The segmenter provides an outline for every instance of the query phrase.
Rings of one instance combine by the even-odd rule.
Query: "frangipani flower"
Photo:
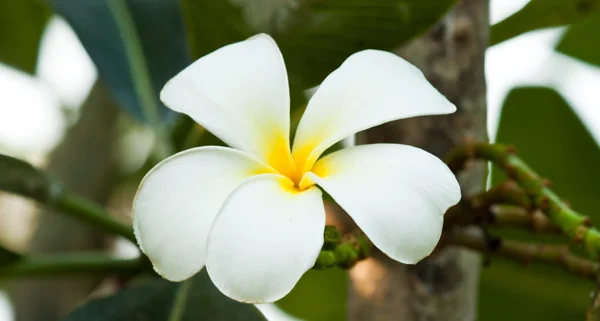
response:
[[[460,200],[460,189],[455,177],[441,160],[418,148],[396,144],[377,144],[349,147],[319,158],[327,148],[356,132],[390,121],[415,116],[453,113],[456,107],[429,84],[417,68],[393,54],[369,49],[354,54],[325,79],[310,101],[298,126],[294,141],[290,144],[290,100],[287,74],[282,56],[272,37],[262,34],[244,41],[226,46],[196,61],[167,83],[161,93],[161,100],[174,111],[187,114],[233,148],[207,146],[186,150],[163,161],[150,171],[143,181],[134,202],[134,230],[140,247],[152,262],[156,271],[168,280],[181,281],[192,276],[205,266],[213,282],[225,295],[243,302],[273,302],[288,294],[303,274],[313,266],[323,244],[325,214],[321,189],[330,194],[383,253],[402,263],[413,264],[430,254],[439,240],[445,211]]]

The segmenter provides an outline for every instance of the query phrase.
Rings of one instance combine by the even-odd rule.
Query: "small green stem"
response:
[[[524,230],[529,230],[538,233],[542,233],[562,235],[562,231],[550,222],[546,215],[538,211],[531,213],[522,208],[512,207],[502,207],[492,212],[492,227],[501,227],[518,228]]]
[[[146,261],[142,258],[132,259],[119,259],[106,255],[85,253],[81,254],[59,255],[34,257],[27,257],[8,264],[0,265],[0,279],[12,277],[36,277],[47,276],[70,275],[78,274],[81,275],[133,275],[138,273],[145,269],[146,265]]]
[[[108,0],[108,4],[121,35],[126,54],[129,64],[135,89],[140,102],[143,113],[146,118],[153,127],[157,138],[157,151],[161,159],[168,157],[175,151],[163,128],[160,121],[160,107],[155,97],[156,97],[152,84],[151,77],[138,33],[135,27],[135,24],[124,0]]]
[[[532,201],[533,205],[541,210],[547,215],[551,222],[557,226],[577,243],[581,243],[591,258],[598,258],[600,254],[600,232],[592,226],[589,218],[574,211],[553,192],[548,188],[549,182],[542,179],[521,160],[516,156],[511,148],[501,145],[494,145],[486,143],[472,143],[456,149],[448,155],[446,163],[454,173],[463,169],[467,162],[474,159],[487,159],[506,172],[507,176],[513,179],[521,185]]]
[[[445,240],[446,244],[456,245],[468,248],[482,253],[499,255],[524,264],[527,264],[533,261],[550,264],[562,268],[579,276],[591,280],[596,280],[600,269],[600,264],[596,262],[578,256],[570,252],[568,246],[564,245],[552,245],[533,243],[529,243],[511,240],[502,240],[497,244],[491,247],[483,236],[472,233],[463,232],[461,233],[451,233],[445,236]]]
[[[447,230],[454,226],[459,225],[464,226],[479,220],[491,217],[490,207],[499,204],[507,204],[529,208],[531,205],[526,193],[512,181],[508,181],[502,185],[493,187],[487,191],[468,197],[463,198],[459,203],[448,209],[444,216],[444,230]]]
[[[90,224],[112,234],[116,234],[136,243],[136,240],[131,227],[116,220],[99,205],[89,200],[76,195],[69,192],[65,191],[55,200],[54,207],[58,209],[72,217]]]

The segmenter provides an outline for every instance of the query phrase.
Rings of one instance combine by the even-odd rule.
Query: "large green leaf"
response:
[[[29,73],[34,73],[38,54],[39,43],[44,29],[51,14],[50,10],[44,5],[43,0],[2,0],[0,3],[0,61]]]
[[[277,302],[277,305],[292,315],[307,321],[342,321],[346,320],[346,307],[348,276],[347,271],[336,268],[324,270],[311,270],[306,273],[292,291],[292,292],[281,300]]]
[[[524,8],[500,22],[496,24],[491,28],[490,41],[490,45],[494,45],[527,32],[544,28],[566,25],[580,21],[600,10],[600,0],[531,0]]]
[[[142,106],[132,76],[132,66],[127,57],[124,43],[117,25],[108,4],[108,0],[81,1],[67,0],[50,0],[56,12],[62,15],[73,28],[98,69],[100,75],[111,90],[120,106],[140,119],[148,120],[144,115]],[[136,32],[139,37],[154,91],[154,99],[159,102],[158,94],[167,81],[189,64],[188,51],[185,41],[185,34],[179,6],[178,0],[121,0],[126,2],[134,22]],[[168,109],[162,108],[162,112],[165,117]]]
[[[539,174],[552,180],[552,188],[560,196],[572,202],[573,208],[591,217],[594,222],[600,222],[600,204],[597,200],[600,190],[600,149],[587,130],[563,98],[551,88],[527,87],[514,89],[507,97],[502,112],[497,138],[497,142],[515,145],[519,155]],[[480,319],[485,320],[583,320],[586,308],[589,303],[589,294],[594,285],[590,282],[556,269],[538,266],[523,267],[501,261],[492,261],[491,267],[482,271]],[[498,184],[505,178],[495,169],[492,176],[492,184]]]
[[[64,321],[266,321],[264,317],[253,305],[240,303],[227,298],[216,289],[204,269],[197,275],[191,279],[182,283],[172,283],[165,280],[157,280],[131,286],[110,297],[92,300],[77,309],[65,318]]]
[[[581,22],[570,26],[557,46],[557,50],[563,53],[592,64],[600,66],[600,44],[598,32],[600,31],[600,13],[598,13]]]
[[[425,31],[441,18],[455,0],[331,0],[327,1],[303,0],[293,3],[289,1],[270,1],[267,6],[265,1],[238,1],[228,0],[218,1],[182,0],[193,56],[197,58],[225,44],[240,40],[259,32],[268,32],[276,39],[284,55],[290,76],[291,81],[301,83],[307,87],[318,84],[346,58],[353,53],[367,48],[389,50],[407,41]]]

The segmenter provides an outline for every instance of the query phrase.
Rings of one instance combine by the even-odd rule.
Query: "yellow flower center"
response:
[[[301,191],[307,189],[315,184],[308,177],[304,177],[306,173],[310,171],[314,162],[310,165],[307,161],[313,148],[304,148],[293,155],[292,155],[289,142],[284,135],[277,135],[280,137],[275,140],[270,150],[270,153],[267,158],[267,163],[279,173],[290,180],[285,184],[287,188],[292,188],[297,191]]]

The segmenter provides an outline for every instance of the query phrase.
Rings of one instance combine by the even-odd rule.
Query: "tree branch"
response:
[[[453,151],[448,155],[446,163],[454,173],[461,171],[470,160],[483,159],[488,160],[505,171],[508,177],[513,179],[522,186],[531,199],[533,204],[547,215],[551,222],[557,226],[577,243],[581,244],[591,258],[597,258],[600,254],[600,231],[591,225],[589,217],[580,214],[573,210],[548,188],[549,181],[542,179],[521,160],[514,153],[514,149],[501,145],[494,145],[486,143],[470,143]]]
[[[82,253],[82,254],[49,255],[28,257],[6,264],[0,266],[0,279],[6,278],[23,277],[33,277],[70,275],[98,275],[103,276],[116,274],[119,275],[134,275],[145,269],[147,263],[144,257],[133,259],[119,259],[103,254]]]
[[[101,229],[107,232],[121,236],[129,240],[135,244],[137,244],[132,227],[124,223],[118,221],[105,210],[104,208],[92,201],[69,192],[65,191],[58,197],[53,205],[56,208],[68,215],[93,226]]]
[[[457,225],[463,226],[471,224],[486,218],[491,218],[490,208],[495,205],[499,204],[503,204],[519,206],[526,208],[531,208],[531,203],[526,193],[517,184],[512,181],[508,181],[500,186],[493,187],[487,191],[477,194],[473,196],[464,198],[456,205],[452,207],[445,213],[444,224],[444,230]]]
[[[570,253],[568,246],[564,245],[551,245],[521,242],[512,240],[502,240],[499,242],[489,242],[482,236],[477,235],[474,233],[460,232],[458,233],[450,233],[446,236],[444,241],[448,244],[459,245],[479,252],[499,255],[521,263],[526,264],[535,261],[546,263],[560,267],[581,277],[591,280],[596,280],[600,269],[600,263],[589,260]]]
[[[545,215],[539,211],[535,211],[531,213],[524,209],[516,207],[499,206],[491,210],[492,218],[491,224],[495,227],[509,227],[530,230],[534,232],[540,232],[552,234],[562,234],[562,231],[557,226],[553,225]]]

